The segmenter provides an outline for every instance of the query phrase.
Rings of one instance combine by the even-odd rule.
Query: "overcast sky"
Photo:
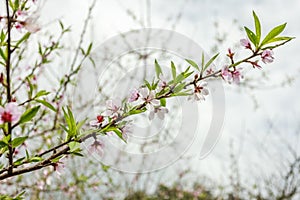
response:
[[[287,27],[283,35],[298,37],[294,41],[275,51],[275,62],[264,67],[265,72],[269,73],[269,79],[258,81],[263,83],[260,87],[265,89],[250,90],[244,89],[238,90],[236,86],[229,86],[226,91],[226,116],[221,138],[212,153],[205,159],[201,161],[194,161],[192,167],[204,171],[222,176],[222,168],[230,166],[226,163],[229,157],[229,141],[234,138],[234,149],[239,152],[242,168],[255,171],[256,167],[267,171],[271,164],[270,157],[260,152],[265,148],[270,149],[272,155],[279,158],[285,154],[278,156],[282,146],[283,139],[287,140],[299,152],[299,131],[297,134],[300,112],[299,89],[300,83],[298,78],[300,66],[297,58],[300,51],[298,39],[300,35],[300,0],[256,0],[248,1],[226,0],[190,0],[186,1],[162,0],[98,0],[93,12],[92,26],[85,41],[93,40],[99,45],[107,39],[120,33],[145,27],[150,28],[161,28],[176,31],[195,41],[209,53],[215,42],[215,35],[219,32],[229,35],[224,43],[217,48],[223,53],[229,47],[233,47],[245,35],[240,32],[239,27],[245,25],[253,29],[252,9],[256,12],[261,20],[264,35],[274,26],[287,22]],[[74,0],[47,0],[40,15],[46,21],[61,19],[72,26],[73,32],[69,42],[76,42],[89,6],[90,1]],[[294,77],[295,81],[289,86],[273,88],[273,85],[278,85],[288,77]],[[273,124],[278,133],[268,132]],[[255,111],[253,97],[260,107]],[[219,25],[217,30],[214,25],[216,21]],[[261,74],[263,72],[256,69],[255,73]],[[258,150],[255,150],[258,146],[264,146]],[[249,72],[249,76],[253,76],[253,72]],[[181,13],[179,19],[177,13]]]

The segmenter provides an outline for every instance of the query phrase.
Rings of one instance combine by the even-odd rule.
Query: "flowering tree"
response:
[[[66,98],[66,92],[80,70],[84,61],[88,59],[94,62],[90,56],[93,47],[90,43],[85,49],[81,41],[75,53],[75,57],[69,68],[69,72],[61,78],[58,84],[54,86],[53,92],[41,89],[40,84],[43,80],[42,72],[51,62],[63,47],[60,43],[63,37],[70,29],[66,27],[59,21],[60,33],[57,37],[51,35],[47,38],[50,42],[45,44],[36,40],[35,35],[44,35],[43,27],[38,24],[35,14],[35,1],[5,0],[6,13],[1,13],[0,20],[2,24],[0,36],[0,63],[3,67],[1,71],[0,125],[1,129],[0,142],[0,153],[1,157],[0,170],[0,180],[3,181],[10,178],[52,166],[55,172],[63,166],[63,160],[71,156],[84,156],[80,144],[89,139],[94,140],[90,148],[102,155],[104,143],[100,138],[115,135],[126,143],[130,134],[130,124],[135,122],[130,120],[130,116],[147,113],[150,120],[156,117],[163,119],[167,116],[169,111],[167,105],[168,99],[180,96],[189,100],[202,101],[209,95],[208,83],[212,79],[221,79],[229,83],[239,84],[243,78],[243,68],[249,66],[258,69],[263,69],[262,64],[267,64],[273,62],[274,58],[273,50],[292,40],[294,38],[279,36],[285,28],[286,24],[279,25],[270,31],[263,39],[260,22],[254,11],[255,32],[245,27],[247,38],[239,40],[241,44],[250,55],[241,59],[237,59],[234,52],[229,48],[227,54],[228,62],[214,71],[212,65],[219,55],[219,53],[208,59],[202,53],[201,64],[186,58],[187,68],[182,71],[171,61],[170,68],[172,77],[168,80],[156,59],[154,65],[156,76],[151,81],[146,80],[137,88],[132,88],[126,99],[111,99],[106,102],[106,109],[90,120],[77,121]],[[28,53],[28,49],[34,50],[34,56]],[[27,68],[19,67],[26,63],[30,63]],[[17,198],[22,197],[20,193]]]

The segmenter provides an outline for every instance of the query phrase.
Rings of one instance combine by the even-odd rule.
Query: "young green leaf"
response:
[[[56,111],[55,107],[48,102],[44,100],[38,99],[35,100],[35,101],[42,104],[46,107],[55,112],[56,112]]]
[[[160,101],[160,105],[164,107],[166,106],[166,99],[165,98],[161,98]]]
[[[42,97],[40,96],[45,96],[51,93],[49,92],[46,91],[46,90],[42,90],[38,92],[35,96],[35,98]]]
[[[134,108],[135,109],[130,110],[128,113],[128,115],[132,115],[139,114],[146,111],[145,107],[144,109],[138,109],[138,110]]]
[[[203,72],[212,64],[217,57],[218,57],[219,53],[218,53],[212,57],[205,65],[203,69]]]
[[[287,23],[285,23],[283,24],[278,26],[272,29],[263,40],[261,44],[261,46],[265,45],[266,44],[271,40],[273,39],[281,33],[285,28]]]
[[[29,121],[34,117],[35,117],[35,116],[40,108],[40,106],[35,106],[37,107],[30,108],[24,112],[20,118],[19,122],[17,123],[21,124],[25,123]]]
[[[90,43],[90,45],[89,45],[87,50],[86,55],[89,55],[91,51],[93,44],[94,43]]]
[[[255,24],[256,36],[257,42],[257,44],[258,46],[261,38],[261,25],[258,17],[254,11],[253,10],[253,15]]]
[[[18,47],[21,43],[25,41],[30,37],[31,33],[29,32],[28,32],[19,40],[18,41],[15,46]]]
[[[27,138],[28,137],[20,137],[13,139],[11,145],[12,143],[12,147],[15,148],[19,146],[24,143]]]
[[[172,60],[171,62],[172,76],[174,80],[176,77],[176,68]]]
[[[280,37],[276,37],[270,40],[266,43],[265,44],[265,45],[270,43],[284,41],[288,41],[294,39],[294,37],[287,37],[284,36]]]
[[[43,158],[41,157],[35,156],[31,158],[28,160],[31,162],[39,162],[43,160]]]
[[[6,57],[7,59],[6,55],[0,47],[0,55],[4,61],[6,61]]]
[[[192,60],[188,59],[185,59],[188,63],[200,72],[199,66]]]
[[[7,146],[7,143],[6,143],[2,141],[0,141],[0,149]]]
[[[201,60],[202,71],[204,71],[203,68],[204,70],[205,60],[204,52],[202,50],[202,57],[201,58],[202,62]]]
[[[159,75],[162,74],[162,70],[156,59],[155,60],[155,69],[157,78],[159,78]]]
[[[256,46],[258,46],[258,42],[256,36],[251,30],[246,27],[244,27],[245,30],[250,41]]]

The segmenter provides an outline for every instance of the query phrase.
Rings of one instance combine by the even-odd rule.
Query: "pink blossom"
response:
[[[160,106],[160,101],[156,99],[155,100],[155,95],[154,91],[151,91],[147,88],[141,88],[140,90],[140,94],[142,99],[146,104],[146,106],[147,110],[151,110],[150,111],[154,110],[154,106]]]
[[[232,75],[231,70],[230,72],[228,66],[224,66],[221,71],[221,75],[224,80],[230,81],[232,79]]]
[[[149,119],[152,120],[154,119],[154,115],[157,114],[157,115],[162,121],[164,118],[166,113],[168,113],[168,109],[164,107],[163,107],[159,106],[161,107],[156,107],[155,109],[151,111],[149,115]]]
[[[95,140],[93,144],[90,146],[89,151],[93,153],[94,152],[100,155],[101,156],[103,156],[104,152],[104,150],[103,150],[105,146],[103,142],[99,140]]]
[[[161,89],[163,89],[167,87],[168,86],[166,78],[161,74],[159,76],[159,80],[158,87]]]
[[[247,39],[241,39],[240,41],[241,45],[245,47],[247,49],[252,49],[251,46],[251,44],[249,40]]]
[[[17,17],[23,17],[27,15],[27,12],[26,11],[18,10],[16,12]]]
[[[241,75],[241,71],[240,69],[236,69],[236,68],[232,71],[229,70],[228,66],[224,66],[221,71],[221,74],[222,78],[230,83],[232,82],[237,84],[240,83],[241,78],[243,78],[242,73]]]
[[[274,54],[272,50],[266,49],[268,50],[264,50],[261,56],[262,60],[265,64],[268,63],[274,62],[273,61],[274,59],[273,54]]]
[[[109,100],[107,101],[106,102],[107,111],[106,109],[105,113],[106,115],[111,117],[114,118],[118,117],[119,116],[122,109],[121,106],[122,105],[120,100]]]
[[[242,77],[243,77],[240,71],[240,69],[234,69],[236,70],[232,71],[232,79],[234,83],[239,84]]]
[[[39,31],[40,30],[40,26],[36,23],[36,18],[30,17],[29,17],[24,21],[19,21],[15,23],[15,26],[18,31],[21,32],[22,32],[24,28],[25,29],[29,32],[31,33],[35,33]]]
[[[63,170],[65,167],[64,163],[60,161],[59,161],[53,164],[53,166],[54,170],[57,174],[60,178],[62,171],[63,173]]]
[[[18,121],[21,115],[21,112],[19,108],[17,103],[13,102],[11,102],[7,104],[5,108],[0,107],[0,124],[4,123],[9,122],[9,123],[16,122]]]
[[[100,127],[103,121],[104,121],[104,117],[102,115],[98,115],[96,118],[96,120],[95,120],[90,121],[89,125],[90,123],[90,126],[95,127]]]
[[[128,140],[128,136],[131,132],[132,134],[132,128],[131,124],[128,124],[124,125],[124,126],[120,128],[120,130],[122,133],[122,137],[126,142]]]
[[[195,101],[204,100],[205,100],[205,95],[206,97],[209,93],[209,90],[206,88],[207,84],[207,82],[203,81],[198,84],[200,85],[195,86],[194,92],[193,95],[188,98],[189,100],[194,99]]]
[[[138,100],[138,99],[140,96],[139,91],[137,89],[133,89],[132,91],[131,89],[130,96],[128,102],[133,102],[137,100]]]
[[[35,33],[39,31],[40,30],[40,26],[36,23],[36,19],[34,18],[28,17],[30,18],[28,18],[24,21],[22,25],[23,25],[26,30],[32,33]]]

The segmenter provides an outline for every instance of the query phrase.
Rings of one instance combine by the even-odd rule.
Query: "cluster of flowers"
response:
[[[30,14],[33,12],[27,11],[29,10],[24,8],[22,9],[18,9],[15,13],[14,17],[10,19],[16,29],[17,30],[22,33],[25,30],[31,33],[33,33],[38,32],[41,28],[39,24],[37,23],[37,19],[38,17],[33,14]],[[7,17],[1,17],[0,15],[0,20],[1,24],[5,27],[7,27]],[[32,1],[35,5],[36,1],[37,0],[33,0]]]
[[[221,74],[222,78],[230,83],[232,82],[237,84],[240,83],[240,82],[243,77],[242,73],[241,72],[241,68],[238,68],[234,67],[231,69],[229,69],[228,65],[225,65],[222,69]],[[273,51],[270,49],[266,49],[260,54],[261,60],[264,64],[271,63],[272,63],[274,59],[273,55],[274,55]],[[251,50],[254,54],[254,49],[253,49],[249,40],[247,39],[241,39],[240,41],[241,45],[247,49]],[[255,60],[257,61],[244,61],[249,63],[255,68],[261,69],[262,67],[258,64],[259,62],[259,60]],[[233,59],[234,53],[230,50],[232,49],[228,49],[228,53],[227,55],[232,61]]]

